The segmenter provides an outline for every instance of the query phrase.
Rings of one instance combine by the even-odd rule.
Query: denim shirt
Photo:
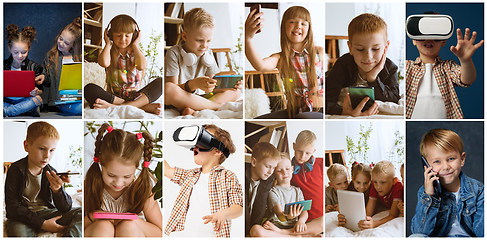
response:
[[[423,234],[429,236],[447,236],[451,229],[454,220],[454,216],[456,215],[463,229],[472,237],[484,237],[484,189],[483,184],[476,180],[468,177],[464,174],[460,172],[459,179],[460,177],[459,201],[457,202],[453,193],[449,192],[442,188],[442,195],[438,198],[426,194],[423,185],[418,192],[418,200],[416,208],[416,212],[412,220],[411,227],[412,234]]]

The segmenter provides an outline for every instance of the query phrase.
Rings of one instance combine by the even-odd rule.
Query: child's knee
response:
[[[98,219],[93,223],[92,224],[95,229],[94,230],[95,234],[94,232],[93,237],[113,237],[115,233],[115,228],[113,224],[110,220],[102,220]]]
[[[252,227],[250,230],[250,235],[253,237],[258,237],[262,236],[262,232],[264,229],[261,225],[257,225],[257,224],[253,226]]]
[[[129,236],[138,236],[138,234],[140,231],[140,229],[138,225],[135,220],[122,220],[115,228],[115,237],[120,236],[118,237]]]
[[[7,220],[6,227],[7,236],[10,237],[34,237],[38,234],[36,234],[34,229],[27,225],[18,221]]]

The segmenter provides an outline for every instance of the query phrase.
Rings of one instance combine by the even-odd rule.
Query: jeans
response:
[[[35,97],[5,97],[4,100],[4,106],[3,108],[4,116],[7,117],[17,116],[21,114],[29,112],[29,115],[35,116],[39,116],[38,110],[34,109],[41,105],[41,102],[37,100],[39,99],[34,100]]]
[[[81,207],[74,207],[69,211],[63,214],[55,208],[51,209],[47,209],[36,212],[36,215],[46,220],[60,215],[64,215],[61,219],[57,220],[57,223],[64,226],[68,226],[65,230],[63,234],[64,237],[82,237],[82,222],[83,216]],[[6,229],[8,237],[37,237],[39,232],[34,229],[28,225],[19,221],[9,219],[6,223]]]

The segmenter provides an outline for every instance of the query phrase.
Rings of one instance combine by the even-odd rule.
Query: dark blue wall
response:
[[[4,36],[6,36],[5,29],[8,24],[17,24],[21,30],[25,25],[29,25],[35,28],[37,33],[36,39],[38,40],[32,43],[28,58],[36,62],[42,64],[45,55],[52,47],[59,32],[76,18],[82,16],[82,3],[77,3],[4,3],[4,26],[3,28]],[[9,54],[8,47],[4,38],[4,59],[8,58]]]
[[[433,11],[442,14],[449,15],[453,18],[455,29],[460,28],[464,35],[465,27],[478,33],[476,43],[484,38],[484,3],[460,3],[456,4],[444,3],[430,3],[426,4],[416,3],[406,3],[406,17],[413,14],[421,14],[427,11]],[[457,87],[456,89],[465,118],[469,118],[484,119],[484,113],[484,45],[475,52],[472,58],[477,70],[477,78],[474,84],[468,88]],[[456,31],[447,42],[440,52],[440,57],[444,60],[453,60],[459,64],[458,58],[450,50],[450,46],[455,46],[457,42]],[[417,48],[412,44],[412,40],[407,37],[406,42],[406,60],[415,60],[419,55]]]
[[[411,235],[411,221],[414,214],[417,201],[417,192],[424,182],[424,172],[421,161],[419,148],[422,136],[431,129],[441,128],[451,130],[455,132],[462,138],[464,145],[464,151],[466,154],[465,166],[461,170],[468,176],[482,182],[484,181],[484,123],[475,121],[459,121],[429,122],[407,121],[406,126],[406,203],[406,226],[407,236]]]

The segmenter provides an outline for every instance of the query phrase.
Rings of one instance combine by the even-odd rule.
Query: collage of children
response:
[[[0,125],[0,150],[3,161],[3,237],[149,238],[238,238],[264,237],[289,239],[294,237],[344,239],[348,238],[371,239],[421,237],[484,237],[484,162],[485,134],[484,63],[485,0],[474,0],[470,2],[366,1],[347,2],[317,1],[293,2],[193,1],[181,2],[110,0],[95,2],[69,0],[62,2],[16,2],[4,0],[3,5],[3,119]]]

